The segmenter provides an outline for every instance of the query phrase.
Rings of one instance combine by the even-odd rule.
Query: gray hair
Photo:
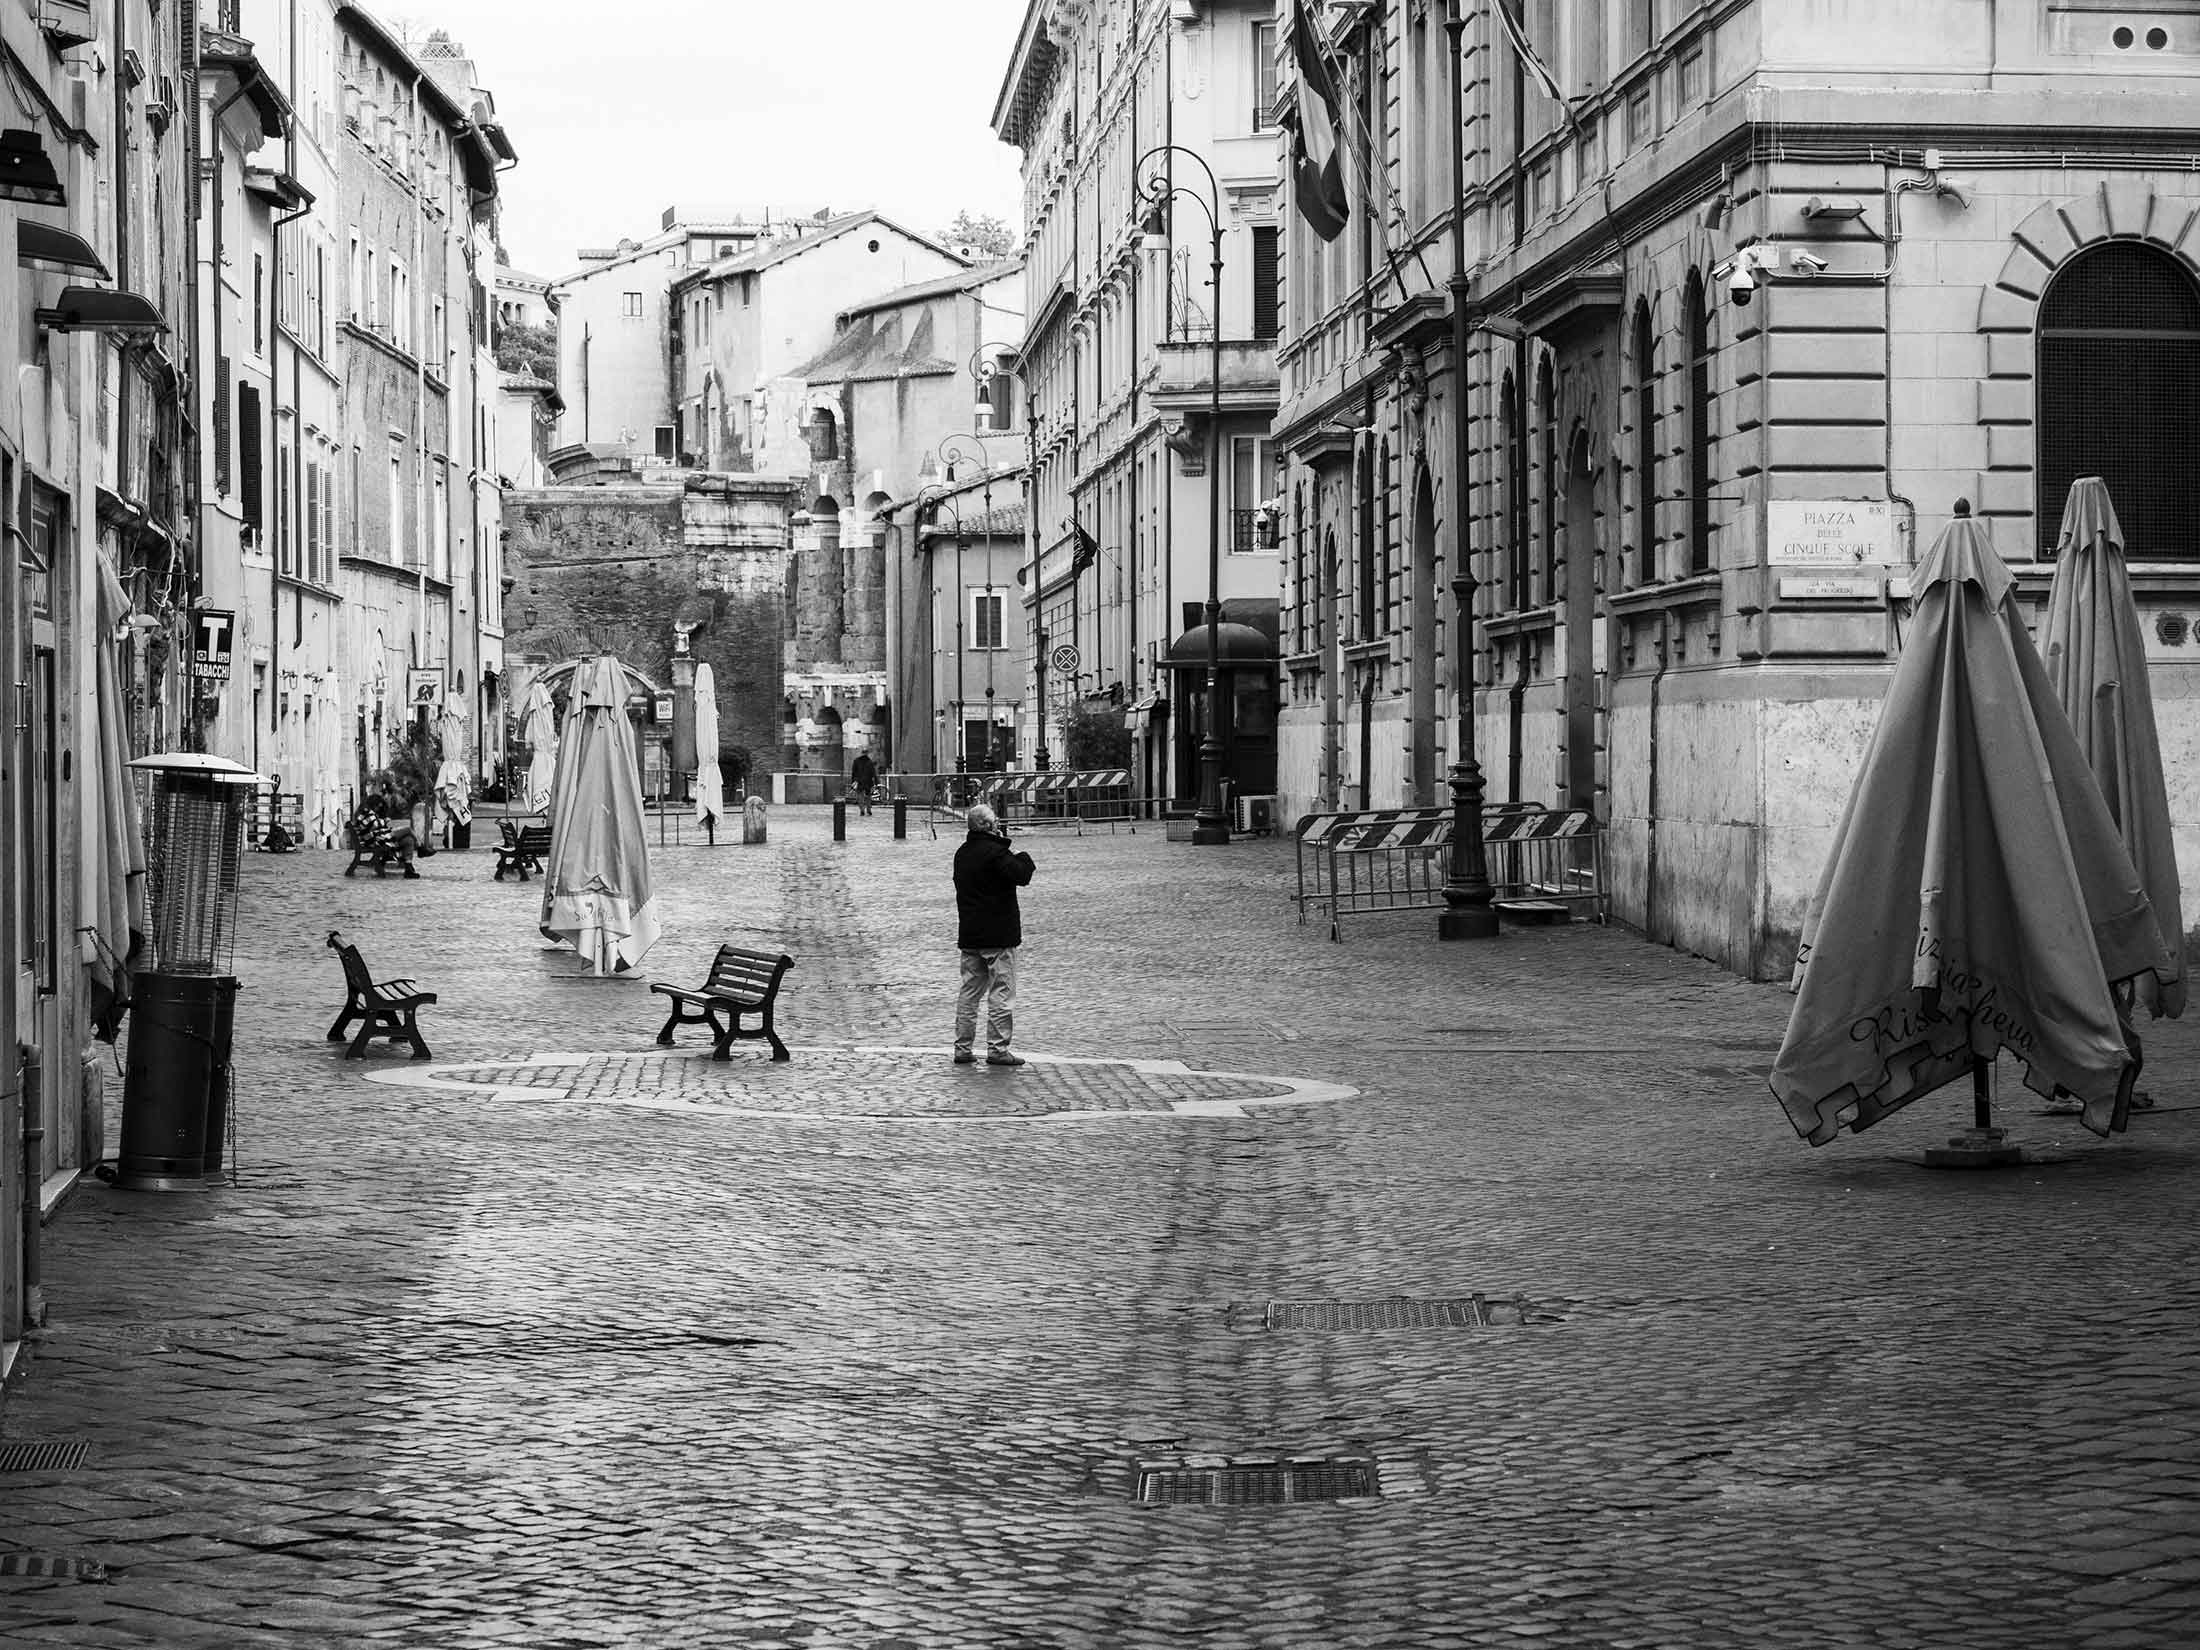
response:
[[[971,806],[966,812],[966,824],[971,831],[999,835],[1001,831],[1000,820],[994,809],[988,805],[980,803]]]

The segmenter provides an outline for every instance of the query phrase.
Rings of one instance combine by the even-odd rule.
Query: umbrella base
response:
[[[2024,1148],[2007,1142],[2005,1130],[1997,1127],[1982,1128],[1974,1127],[1950,1139],[1946,1148],[1928,1148],[1924,1155],[1925,1166],[1931,1168],[1968,1169],[2016,1166],[2026,1162]]]

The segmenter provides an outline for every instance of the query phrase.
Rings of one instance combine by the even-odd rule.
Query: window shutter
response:
[[[321,539],[321,467],[309,461],[305,468],[306,493],[303,517],[304,537],[301,575],[309,580],[316,577],[319,566]]]
[[[231,428],[230,393],[231,364],[228,356],[218,356],[216,364],[213,411],[215,483],[217,494],[227,494],[230,490],[230,450]]]
[[[254,385],[240,385],[238,390],[239,410],[238,449],[240,504],[244,525],[256,533],[263,528],[264,518],[261,414],[259,390]]]
[[[1256,226],[1253,230],[1253,330],[1255,339],[1272,339],[1279,333],[1279,230],[1272,226]]]

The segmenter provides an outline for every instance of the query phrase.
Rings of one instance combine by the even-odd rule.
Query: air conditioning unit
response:
[[[1239,834],[1273,835],[1276,829],[1277,798],[1273,795],[1241,795],[1235,798],[1236,812],[1236,829]]]

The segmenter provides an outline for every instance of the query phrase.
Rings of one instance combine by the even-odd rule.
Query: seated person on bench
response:
[[[437,851],[421,842],[414,830],[410,812],[397,804],[386,782],[368,787],[360,806],[359,812],[377,816],[384,820],[386,834],[397,853],[400,864],[409,870],[414,856],[430,857]]]

